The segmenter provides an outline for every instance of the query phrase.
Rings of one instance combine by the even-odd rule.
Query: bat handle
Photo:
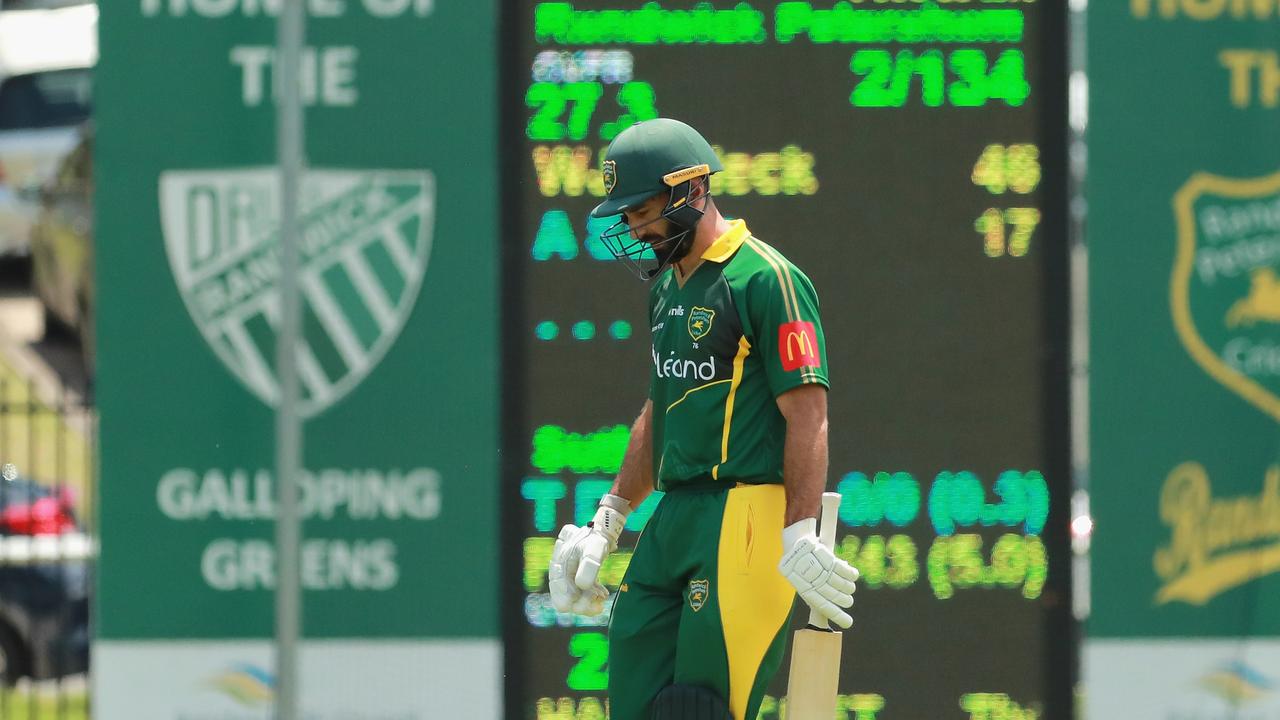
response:
[[[821,499],[821,511],[819,537],[820,542],[829,549],[834,549],[834,545],[838,511],[842,496],[836,492],[824,492]]]
[[[829,549],[834,549],[836,522],[841,495],[835,492],[824,492],[821,499],[821,507],[819,527],[819,542]],[[830,629],[827,620],[817,612],[811,609],[809,619],[809,625],[819,629]]]

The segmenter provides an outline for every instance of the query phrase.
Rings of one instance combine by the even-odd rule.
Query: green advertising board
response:
[[[1085,675],[1091,717],[1208,718],[1248,708],[1247,717],[1280,718],[1280,324],[1280,4],[1271,0],[1125,0],[1088,6],[1089,142],[1088,182],[1090,492],[1096,527],[1092,550],[1092,601]]]
[[[302,70],[309,166],[302,184],[301,276],[305,334],[299,352],[306,472],[299,478],[304,509],[302,690],[307,717],[428,717],[497,715],[500,668],[495,525],[478,521],[496,507],[498,437],[495,8],[491,3],[414,0],[311,0]],[[273,65],[277,0],[136,0],[100,6],[101,59],[96,75],[96,205],[102,542],[95,653],[95,705],[100,717],[263,717],[271,704],[270,643],[273,631],[275,338],[279,299]]]

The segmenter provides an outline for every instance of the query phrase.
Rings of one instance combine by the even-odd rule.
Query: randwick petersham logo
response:
[[[1171,285],[1171,307],[1177,334],[1193,359],[1214,379],[1271,417],[1280,420],[1280,197],[1280,173],[1267,177],[1243,180],[1204,174],[1194,175],[1175,196],[1174,205],[1178,226],[1178,245]]]
[[[396,339],[415,303],[430,256],[436,191],[432,174],[425,171],[372,170],[311,170],[302,181],[300,202],[299,281],[303,310],[303,337],[298,352],[303,416],[317,415],[352,390],[372,371]],[[280,319],[279,175],[273,168],[167,171],[160,178],[160,207],[166,250],[174,278],[196,327],[223,363],[254,395],[271,407],[279,400],[279,384],[275,372],[275,334]]]
[[[612,160],[607,160],[603,162],[602,171],[602,179],[604,187],[606,193],[612,193],[617,181],[616,166],[616,162]]]
[[[688,599],[690,607],[696,612],[700,611],[704,606],[709,596],[710,584],[708,579],[694,579],[689,582]]]
[[[697,341],[704,337],[710,332],[715,315],[715,311],[712,309],[694,306],[689,313],[687,323],[689,333],[693,340]]]
[[[1153,562],[1156,573],[1163,582],[1154,599],[1156,606],[1176,601],[1194,605],[1203,605],[1224,592],[1280,571],[1280,464],[1268,468],[1263,479],[1261,492],[1257,494],[1222,498],[1214,496],[1206,467],[1192,460],[1175,467],[1166,478],[1159,500],[1159,517],[1169,530],[1169,542],[1155,551]]]

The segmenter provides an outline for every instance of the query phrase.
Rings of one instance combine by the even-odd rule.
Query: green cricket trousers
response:
[[[661,689],[674,683],[702,686],[723,697],[736,720],[755,720],[766,687],[780,665],[795,592],[778,570],[785,505],[784,486],[776,484],[750,485],[721,481],[667,491],[641,536],[618,593],[610,626],[609,693],[611,720],[650,720],[652,701]]]

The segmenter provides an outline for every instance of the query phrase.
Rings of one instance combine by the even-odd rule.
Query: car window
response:
[[[12,76],[0,83],[0,130],[41,128],[80,124],[89,117],[91,110],[91,75],[89,69],[71,69]]]

